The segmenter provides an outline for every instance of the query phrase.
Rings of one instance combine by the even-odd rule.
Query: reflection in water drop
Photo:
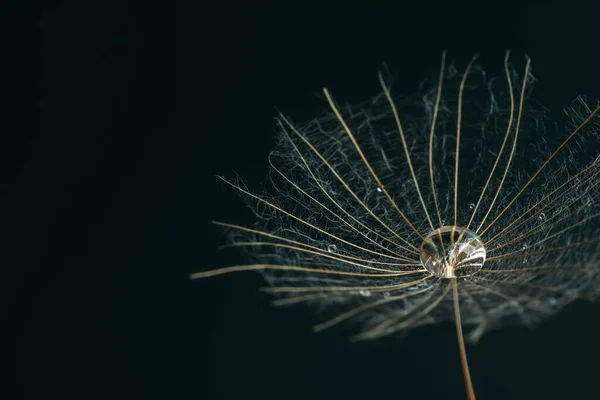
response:
[[[421,264],[431,273],[436,276],[442,278],[453,278],[469,276],[474,274],[482,268],[486,257],[486,251],[483,242],[477,234],[463,227],[453,226],[445,226],[429,233],[424,240],[421,246],[420,253]]]

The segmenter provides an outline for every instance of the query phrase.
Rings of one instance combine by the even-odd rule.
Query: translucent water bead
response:
[[[429,233],[425,238],[421,246],[420,253],[420,259],[423,266],[434,275],[441,278],[459,278],[473,275],[482,268],[486,258],[486,251],[483,242],[477,234],[463,227],[453,226],[444,226]]]

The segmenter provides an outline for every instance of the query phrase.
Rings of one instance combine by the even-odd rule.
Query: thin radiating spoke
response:
[[[332,297],[341,296],[343,295],[339,293],[315,293],[310,294],[274,300],[270,302],[274,306],[284,306],[314,301],[327,299]]]
[[[370,210],[366,205],[355,193],[325,158],[321,154],[284,116],[280,114],[282,119],[292,130],[321,160],[345,188],[366,211],[385,228],[392,234],[410,247],[407,251],[412,251],[418,254],[418,249],[401,237]]]
[[[374,171],[366,158],[354,136],[336,106],[328,90],[324,87],[323,91],[326,96],[330,106],[339,120],[361,158],[371,175],[394,208],[410,227],[420,238],[422,241],[424,238],[420,233],[408,219],[405,215],[399,208],[382,183],[377,175]]]
[[[313,229],[341,242],[364,251],[381,256],[382,254],[369,249],[363,247],[339,237],[306,221],[299,217],[290,213],[262,198],[251,193],[237,185],[234,184],[221,177],[221,180],[230,185],[234,188],[255,199],[263,203],[287,216],[294,219],[303,224]]]
[[[519,316],[525,325],[531,328],[534,325],[527,315],[524,308],[520,302],[514,298],[503,293],[495,290],[487,285],[481,285],[471,280],[468,283],[495,295],[507,301],[516,309]]]
[[[558,147],[548,158],[513,198],[509,203],[496,217],[484,230],[479,236],[482,236],[499,220],[529,186],[546,166],[562,149],[566,144],[584,128],[587,124],[600,110],[600,106],[598,106]]]
[[[553,227],[557,226],[564,221],[585,210],[591,203],[591,201],[590,201],[569,214],[549,224],[545,223],[540,226],[534,227],[522,233],[515,238],[509,241],[492,248],[488,252],[490,253],[498,250],[510,245],[515,245],[530,237],[547,231],[546,236],[541,242],[537,242],[533,245],[537,245],[545,241],[549,238],[557,236],[556,233],[548,237]],[[580,225],[589,219],[585,219],[566,229],[567,230]],[[600,194],[595,196],[594,198],[600,196]],[[527,246],[532,248],[533,246]],[[593,216],[589,218],[595,217]]]
[[[476,53],[472,58],[467,67],[464,73],[460,84],[458,98],[457,122],[456,135],[456,141],[454,181],[454,227],[457,223],[458,195],[459,158],[460,154],[460,149],[462,109],[463,104],[462,99],[465,85],[467,77],[474,62],[478,56]]]
[[[393,322],[388,322],[381,324],[374,328],[353,336],[352,340],[359,340],[372,339],[392,334],[409,326],[428,314],[440,304],[443,299],[447,296],[452,284],[448,283],[441,295],[436,298],[433,302],[408,318],[399,322],[396,320]],[[418,305],[420,307],[425,304],[429,300],[431,300],[432,296],[428,296],[425,300]],[[419,308],[414,306],[413,308],[406,311],[413,311]]]
[[[520,96],[518,112],[514,137],[512,147],[505,170],[490,206],[483,219],[480,223],[476,231],[477,234],[480,231],[492,210],[495,203],[500,193],[513,160],[514,155],[519,134],[524,102],[525,90],[529,76],[530,64],[530,59],[527,58],[524,76],[523,79]],[[489,227],[480,234],[481,237]],[[511,113],[511,121],[512,119],[512,111]],[[491,226],[495,222],[492,222]]]
[[[503,229],[488,241],[485,241],[486,245],[495,241],[502,235],[509,230],[511,231],[516,228],[511,228],[516,223],[533,211],[542,203],[548,199],[550,199],[550,203],[539,210],[536,210],[536,213],[545,209],[545,207],[555,205],[559,199],[568,194],[572,190],[578,187],[581,183],[589,178],[581,178],[581,182],[575,182],[565,190],[561,190],[572,181],[578,179],[582,175],[590,173],[596,174],[595,170],[599,164],[597,159],[592,163],[562,184],[526,210],[526,211],[522,213]],[[560,191],[560,193],[553,198],[554,194]],[[521,222],[518,226],[522,224]]]
[[[491,279],[478,276],[475,278],[475,281],[482,281],[491,282],[495,284],[503,284],[513,286],[520,286],[527,287],[540,290],[552,292],[564,292],[564,289],[559,288],[551,286],[534,284],[527,282],[523,282],[500,280]]]
[[[560,251],[569,248],[581,246],[596,243],[600,243],[600,238],[593,239],[576,242],[561,246],[550,248],[543,250],[535,252],[522,254],[510,255],[504,255],[492,257],[488,258],[487,261],[497,260],[505,260],[526,257],[543,254],[556,251]]]
[[[586,268],[582,268],[576,269],[574,268],[567,271],[558,270],[538,271],[521,271],[513,272],[505,275],[511,275],[509,276],[520,275],[529,277],[546,276],[553,275],[559,273],[561,277],[568,276],[580,276],[586,272]],[[484,272],[478,271],[485,274],[485,272],[489,273],[489,270]]]
[[[439,226],[442,227],[442,220],[438,202],[436,192],[434,180],[433,159],[433,142],[439,107],[441,99],[443,81],[444,77],[445,63],[446,53],[444,50],[442,57],[440,71],[435,104],[433,112],[432,120],[429,139],[429,154],[428,152],[429,165],[430,183],[435,206],[436,211],[438,218]]]
[[[296,145],[292,140],[283,126],[281,126],[285,135],[302,161],[305,167],[311,176],[314,182],[318,185],[320,189],[331,202],[347,216],[371,233],[395,246],[409,252],[413,251],[395,242],[373,230],[353,216],[336,201],[325,189],[316,177],[308,163]],[[368,240],[376,245],[376,246],[398,255],[375,241],[349,223],[340,216],[311,196],[302,189],[272,164],[270,157],[269,162],[273,169],[296,188],[307,196],[312,200],[344,222],[349,227],[357,232]]]
[[[575,215],[584,210],[591,204],[593,199],[600,196],[600,194],[595,196],[589,201],[571,213],[551,223],[545,223],[540,226],[534,227],[529,230],[524,232],[515,238],[509,241],[488,250],[488,253],[491,253],[512,244],[517,244],[522,241],[530,237],[542,232],[546,230],[549,231],[556,226],[565,220],[570,218]]]
[[[476,341],[482,336],[486,329],[489,323],[489,318],[481,302],[474,297],[467,288],[463,281],[461,283],[461,288],[473,304],[479,315],[480,315],[481,321],[478,325],[477,328],[469,333],[469,341]]]
[[[257,246],[270,246],[290,249],[298,252],[302,252],[319,256],[320,257],[328,258],[334,260],[361,268],[366,269],[384,272],[397,272],[397,271],[372,267],[351,261],[332,254],[326,253],[320,250],[316,251],[300,247],[280,243],[268,242],[233,242],[225,246],[230,247]],[[382,263],[385,265],[390,265],[400,267],[412,266],[413,267],[422,265],[418,263],[404,264]],[[370,262],[372,261],[352,257],[353,259],[357,259],[361,261]]]
[[[521,253],[533,247],[539,246],[541,244],[551,239],[564,233],[565,232],[583,224],[590,220],[591,220],[600,216],[600,212],[584,219],[576,223],[571,225],[564,229],[554,234],[550,235],[526,248],[518,250],[498,256],[491,257],[486,260],[510,259],[512,255]],[[526,253],[532,255],[537,253]],[[539,251],[537,254],[541,254]]]
[[[545,270],[557,269],[568,268],[578,268],[585,269],[593,267],[600,267],[600,264],[551,264],[553,265],[530,266],[525,267],[516,269],[482,269],[478,272],[484,273],[505,274],[524,273],[536,272],[540,270],[544,271]],[[550,271],[550,273],[554,273],[556,271]]]
[[[567,195],[573,190],[579,187],[581,183],[592,179],[596,174],[600,173],[600,170],[596,171],[599,165],[598,160],[594,160],[591,164],[571,177],[564,183],[549,193],[540,200],[518,216],[508,225],[489,240],[484,243],[487,245],[494,242],[499,239],[504,235],[516,229],[535,215],[548,207],[557,206],[559,205],[558,200]],[[514,226],[518,222],[529,213],[533,214],[525,220]],[[550,198],[550,202],[538,210],[537,209],[540,205]],[[577,179],[580,178],[580,181],[576,181],[570,186],[563,190],[562,189],[572,181]],[[580,175],[585,175],[589,173],[591,175],[587,177],[580,177]],[[560,193],[554,196],[555,193],[560,191]],[[594,187],[599,183],[594,183]]]
[[[466,228],[469,229],[474,218],[477,212],[495,171],[500,160],[506,144],[510,135],[510,133],[514,117],[514,112],[515,106],[513,88],[508,63],[510,51],[506,51],[504,62],[505,73],[509,91],[510,101],[510,115],[508,124],[503,141],[493,166],[475,207]]]
[[[403,289],[415,285],[428,279],[429,275],[423,278],[407,282],[388,285],[378,285],[362,286],[358,285],[354,286],[335,286],[331,285],[327,286],[283,286],[262,288],[261,291],[268,293],[293,293],[316,292],[353,292],[368,291],[377,292]],[[406,275],[420,273],[429,273],[425,270],[420,271],[411,271],[403,273],[402,275]]]
[[[404,133],[398,112],[390,93],[383,79],[381,72],[379,72],[378,77],[383,90],[392,110],[400,136],[409,168],[417,193],[424,212],[431,228],[431,231],[435,229],[426,206],[414,171]]]
[[[190,279],[201,279],[235,272],[269,270],[302,272],[348,276],[375,278],[398,277],[414,273],[427,272],[426,270],[418,271],[399,272],[384,274],[351,272],[304,267],[289,265],[263,264],[253,264],[249,265],[238,265],[200,272],[190,274]]]
[[[313,331],[318,332],[327,329],[370,309],[393,302],[405,299],[409,297],[423,293],[432,289],[435,286],[429,286],[429,287],[400,295],[376,300],[369,303],[363,304],[339,315],[329,320],[314,326]],[[431,278],[434,275],[431,275],[425,279]]]
[[[274,239],[283,241],[297,245],[302,246],[319,251],[325,252],[326,250],[321,249],[318,247],[310,245],[296,241],[280,236],[272,234],[266,232],[245,227],[237,225],[225,223],[224,222],[212,221],[212,223],[218,225],[234,229],[248,232],[253,233]],[[381,253],[381,256],[401,261],[417,261],[414,260],[390,256]],[[385,265],[403,265],[398,263],[388,263],[369,260],[369,262]],[[338,256],[350,259],[365,260],[358,258],[342,254],[337,254]],[[222,246],[224,247],[228,245]]]

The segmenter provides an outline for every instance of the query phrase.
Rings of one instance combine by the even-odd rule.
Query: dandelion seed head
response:
[[[548,123],[547,111],[531,98],[533,78],[527,65],[519,75],[506,58],[503,76],[489,78],[475,61],[466,66],[445,65],[412,96],[399,96],[400,81],[391,86],[389,77],[379,76],[383,91],[357,106],[339,103],[325,90],[330,111],[307,123],[298,123],[281,114],[275,123],[279,141],[268,159],[272,169],[268,190],[259,192],[227,179],[258,217],[253,227],[222,224],[230,233],[230,246],[243,247],[252,265],[245,267],[263,272],[278,305],[306,303],[315,306],[322,321],[316,330],[342,325],[354,327],[357,339],[372,339],[439,322],[453,320],[453,300],[449,281],[456,279],[463,323],[470,331],[469,339],[476,341],[485,331],[513,324],[535,325],[577,298],[596,298],[600,292],[600,196],[599,119],[587,100],[579,98],[567,108],[567,126]]]

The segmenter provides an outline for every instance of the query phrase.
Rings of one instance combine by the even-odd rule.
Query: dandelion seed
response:
[[[443,321],[454,321],[468,399],[476,399],[467,359],[463,327],[468,330],[467,339],[477,341],[485,332],[519,321],[528,326],[554,314],[577,298],[595,299],[600,293],[600,160],[599,107],[592,109],[580,98],[567,110],[570,123],[555,137],[542,137],[553,148],[543,156],[536,145],[544,134],[542,115],[528,105],[532,80],[528,58],[520,78],[505,54],[503,78],[489,81],[474,58],[463,68],[447,67],[445,52],[433,88],[423,87],[414,98],[401,98],[392,93],[382,74],[378,76],[383,93],[358,106],[339,107],[328,89],[323,91],[332,112],[301,126],[281,114],[277,120],[281,138],[270,158],[274,197],[254,195],[246,186],[221,178],[240,193],[260,217],[253,228],[217,222],[232,233],[230,247],[248,247],[262,262],[195,273],[190,278],[201,278],[239,271],[261,271],[272,286],[265,290],[279,296],[276,305],[313,304],[329,316],[315,327],[315,332],[353,321],[358,328],[353,340],[368,340]],[[403,111],[409,106],[410,118]]]

